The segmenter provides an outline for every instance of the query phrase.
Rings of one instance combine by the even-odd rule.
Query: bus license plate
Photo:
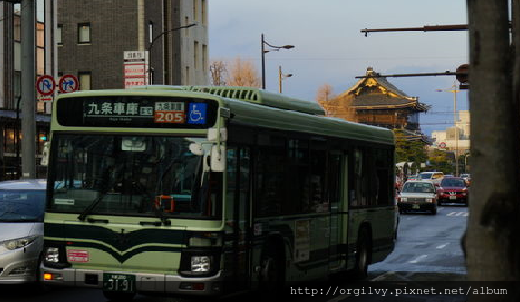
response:
[[[110,274],[103,274],[103,290],[107,291],[128,292],[135,292],[135,281],[136,279],[134,275]]]
[[[420,209],[420,205],[416,204],[414,204],[413,206],[412,204],[412,209]]]

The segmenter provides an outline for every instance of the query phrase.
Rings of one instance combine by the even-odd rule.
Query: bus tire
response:
[[[365,279],[367,276],[368,267],[370,255],[370,237],[367,228],[362,228],[359,233],[357,244],[356,263],[354,269],[354,279]]]
[[[119,302],[130,301],[134,299],[135,293],[127,293],[108,291],[103,291],[103,293],[104,297],[110,301]]]
[[[285,264],[284,250],[281,245],[274,242],[271,242],[263,249],[261,259],[260,282],[260,289],[263,291],[267,291],[267,293],[272,293],[281,290],[284,285],[285,279],[285,275],[284,262]]]

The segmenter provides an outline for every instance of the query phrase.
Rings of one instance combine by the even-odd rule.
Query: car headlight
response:
[[[25,247],[27,246],[36,240],[38,236],[27,236],[29,237],[25,237],[16,239],[8,240],[1,242],[1,244],[10,250],[13,250]]]
[[[58,263],[59,261],[59,248],[55,247],[47,247],[45,251],[45,261],[47,262],[54,263]]]
[[[429,203],[432,203],[433,201],[433,199],[431,198],[426,198],[425,201]]]
[[[209,272],[211,268],[211,257],[209,256],[192,256],[191,259],[191,271],[194,272]]]

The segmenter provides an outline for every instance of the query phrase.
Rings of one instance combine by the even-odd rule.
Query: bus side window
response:
[[[315,213],[328,212],[328,202],[325,197],[325,186],[326,164],[326,157],[327,151],[324,149],[325,145],[321,142],[311,142],[310,159],[310,202],[311,212]]]
[[[352,163],[349,166],[349,203],[350,207],[359,207],[365,205],[365,199],[363,187],[364,183],[363,178],[363,154],[360,148],[355,148],[353,151],[353,155],[351,158]]]
[[[328,169],[327,173],[328,181],[328,186],[326,191],[328,196],[327,197],[328,201],[330,204],[331,208],[339,206],[340,198],[340,185],[341,177],[341,155],[337,154],[330,153],[328,160]],[[336,209],[336,211],[341,211],[344,209]]]

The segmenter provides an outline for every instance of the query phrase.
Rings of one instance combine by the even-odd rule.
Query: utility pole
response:
[[[471,71],[469,75],[471,86],[470,93],[472,178],[470,208],[470,213],[466,238],[466,247],[468,275],[468,281],[520,281],[520,245],[518,238],[520,231],[520,206],[518,199],[519,168],[520,164],[518,155],[519,149],[518,133],[520,129],[518,99],[518,51],[512,56],[510,40],[508,0],[489,1],[485,0],[468,0],[470,61]],[[471,296],[468,301],[516,301],[520,299],[519,290],[508,293],[508,298]],[[518,0],[514,0],[512,17],[518,15]],[[518,33],[515,29],[512,39],[513,43],[518,41]]]
[[[36,178],[36,135],[35,112],[35,76],[35,31],[36,9],[35,0],[21,0],[21,68],[22,72],[21,77],[22,123],[21,122],[22,138],[22,158],[21,162],[22,168],[22,173],[21,178]]]

